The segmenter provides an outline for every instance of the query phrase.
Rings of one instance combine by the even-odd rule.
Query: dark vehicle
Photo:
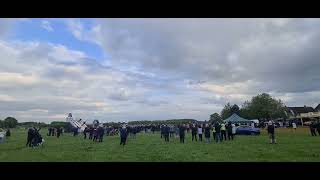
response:
[[[259,128],[255,128],[250,126],[239,126],[236,130],[236,134],[239,135],[260,135],[260,130]]]

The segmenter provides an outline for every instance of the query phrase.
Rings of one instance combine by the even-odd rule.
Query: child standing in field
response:
[[[270,144],[277,144],[275,137],[275,130],[274,123],[271,121],[269,121],[268,124],[268,128],[267,128],[270,140]]]

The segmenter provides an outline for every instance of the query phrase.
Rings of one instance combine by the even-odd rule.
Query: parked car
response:
[[[236,134],[241,135],[260,135],[260,130],[259,128],[255,128],[250,126],[239,126],[236,130]]]

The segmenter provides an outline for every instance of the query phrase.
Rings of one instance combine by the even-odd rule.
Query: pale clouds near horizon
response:
[[[320,21],[316,19],[100,19],[96,20],[70,19],[65,20],[55,19],[46,19],[39,22],[39,28],[45,28],[44,33],[54,36],[61,27],[57,23],[64,23],[63,27],[69,35],[61,33],[58,37],[66,40],[58,43],[52,39],[39,40],[26,33],[24,38],[8,39],[6,35],[14,33],[7,20],[0,20],[0,64],[0,119],[11,115],[22,121],[42,121],[46,122],[64,120],[69,111],[77,117],[90,120],[113,121],[146,120],[181,118],[194,118],[200,120],[208,119],[211,113],[220,111],[227,102],[241,104],[256,94],[266,92],[282,100],[289,106],[314,106],[320,103],[320,64],[318,46],[320,42]],[[104,54],[104,58],[96,57],[90,47],[98,46]],[[71,36],[73,44],[69,44]]]

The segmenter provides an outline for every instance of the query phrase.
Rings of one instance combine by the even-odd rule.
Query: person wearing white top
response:
[[[296,123],[295,124],[293,121],[292,126],[295,131],[297,127],[296,124]]]
[[[236,133],[236,128],[235,124],[230,125],[232,126],[232,132],[234,138]]]
[[[227,140],[226,139],[226,128],[224,123],[222,123],[221,126],[221,139]]]
[[[198,131],[199,141],[202,141],[202,135],[203,131],[201,125],[198,126]]]

